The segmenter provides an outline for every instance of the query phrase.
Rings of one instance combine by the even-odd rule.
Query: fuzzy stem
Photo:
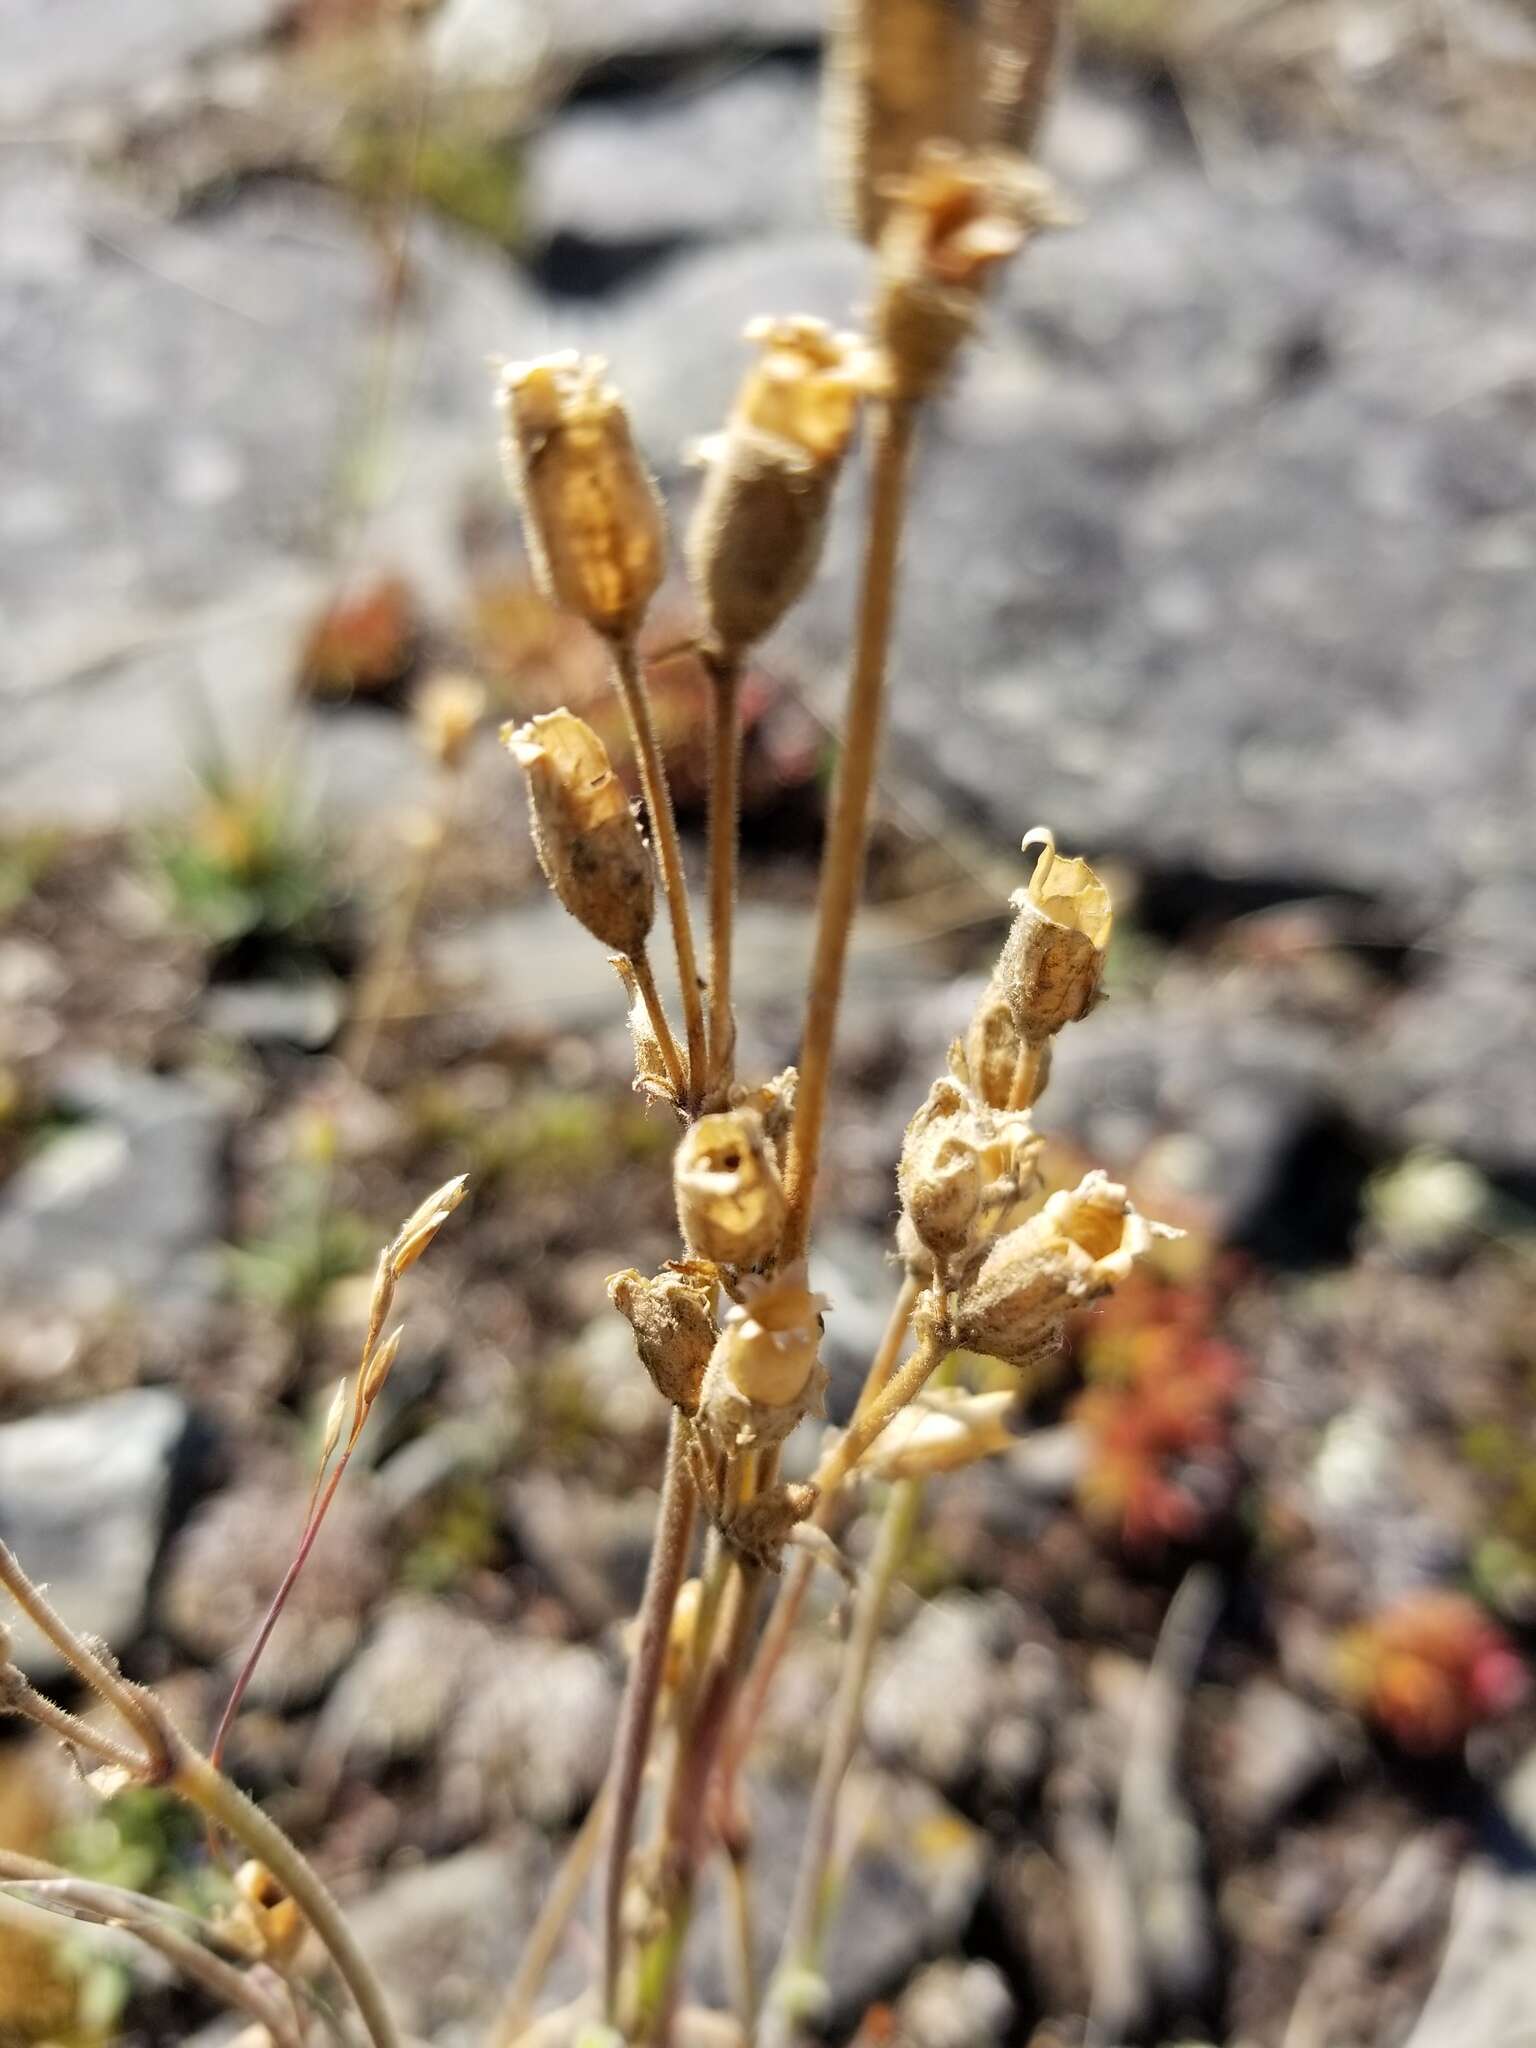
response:
[[[830,1872],[840,1794],[861,1733],[865,1692],[891,1589],[914,1533],[923,1490],[920,1481],[902,1481],[893,1486],[883,1515],[873,1557],[861,1583],[851,1637],[845,1651],[813,1795],[782,1950],[768,1994],[759,2048],[791,2048],[806,1980],[819,1972],[830,1899]]]
[[[351,1993],[373,2048],[402,2048],[377,1977],[326,1885],[282,1830],[217,1769],[168,1727],[174,1763],[168,1787],[241,1843],[250,1855],[263,1863],[309,1923]]]
[[[31,1687],[16,1668],[0,1666],[0,1715],[12,1713],[35,1724],[64,1743],[141,1782],[158,1774],[157,1759],[143,1756],[91,1726]]]
[[[786,1164],[788,1216],[780,1263],[803,1257],[809,1237],[829,1083],[830,1062],[853,917],[864,874],[869,809],[879,745],[909,459],[916,411],[912,400],[890,399],[876,407],[869,519],[848,710],[821,869],[814,951],[800,1050],[796,1109]]]
[[[732,936],[737,887],[741,754],[740,715],[741,665],[738,655],[706,650],[703,657],[712,685],[711,714],[711,767],[709,789],[709,906],[710,928],[709,1001],[709,1088],[712,1096],[722,1094],[729,1085],[734,1031],[731,1003]]]
[[[606,1824],[612,1778],[606,1779],[565,1854],[528,1937],[490,2039],[490,2048],[513,2048],[532,2024],[534,2004],[596,1861]]]
[[[661,1503],[639,1618],[639,1639],[628,1675],[615,1746],[613,1809],[607,1851],[603,1911],[603,2006],[612,2024],[619,1992],[623,1898],[643,1774],[649,1752],[674,1607],[686,1569],[695,1518],[696,1493],[687,1465],[686,1423],[674,1409],[670,1429]]]
[[[682,853],[670,791],[641,670],[637,648],[632,637],[622,637],[611,641],[614,681],[624,707],[669,912],[681,986],[688,1055],[688,1099],[696,1105],[707,1081],[706,1031]]]
[[[687,1081],[682,1056],[656,983],[648,952],[642,948],[629,957],[629,965],[646,1010],[671,1085],[680,1106],[687,1094]]]
[[[946,1318],[940,1318],[936,1327],[925,1330],[917,1350],[893,1376],[883,1391],[855,1418],[845,1433],[824,1455],[813,1477],[824,1494],[836,1489],[890,1422],[922,1391],[953,1345]]]

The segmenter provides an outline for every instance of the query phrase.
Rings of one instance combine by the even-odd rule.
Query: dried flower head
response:
[[[952,1080],[939,1079],[909,1125],[898,1172],[904,1223],[918,1246],[951,1267],[976,1255],[989,1239],[1013,1220],[1012,1213],[1036,1185],[1039,1142],[1026,1113],[996,1112],[980,1105]],[[900,1245],[917,1271],[926,1271],[920,1258],[914,1260],[904,1233]]]
[[[690,1416],[697,1412],[701,1385],[718,1335],[714,1320],[715,1286],[707,1268],[679,1261],[668,1265],[654,1278],[647,1278],[632,1268],[611,1277],[606,1286],[611,1302],[633,1327],[640,1359],[663,1398]]]
[[[743,381],[725,432],[701,449],[708,473],[686,544],[689,570],[705,618],[707,641],[718,654],[733,658],[769,633],[807,586],[819,559],[830,498],[868,380],[868,351],[857,337],[836,333],[818,319],[796,318],[754,321],[746,334],[762,351]]]
[[[769,1448],[782,1441],[806,1413],[820,1413],[827,1375],[819,1362],[823,1298],[807,1290],[803,1264],[797,1264],[769,1282],[748,1282],[742,1303],[728,1313],[705,1376],[699,1411],[716,1443],[728,1453],[747,1448]]]
[[[1124,1190],[1098,1171],[1088,1174],[1076,1189],[1052,1195],[1039,1213],[998,1239],[960,1296],[955,1336],[962,1347],[1021,1366],[1033,1364],[1061,1346],[1069,1311],[1114,1287],[1149,1249],[1156,1235],[1176,1235],[1140,1216]]]
[[[881,235],[875,334],[885,354],[892,386],[901,397],[920,398],[933,390],[976,325],[993,271],[1040,231],[1070,219],[1047,176],[1022,159],[997,151],[969,154],[949,143],[927,143],[919,152],[909,173],[893,182],[891,209]]]
[[[891,180],[910,169],[923,145],[941,138],[962,146],[979,142],[986,78],[980,0],[838,0],[832,19],[824,102],[824,146],[833,212],[852,232],[873,244],[891,203]]]
[[[746,1269],[762,1263],[776,1247],[783,1228],[786,1205],[779,1170],[760,1117],[750,1109],[739,1109],[701,1117],[681,1140],[674,1160],[674,1185],[679,1221],[684,1240],[694,1254],[717,1264]]]
[[[1082,859],[1059,856],[1051,832],[1039,827],[1025,838],[1025,849],[1036,843],[1042,848],[1029,884],[1011,898],[1017,916],[1000,958],[996,980],[1009,1005],[1019,1035],[1030,1045],[1037,1045],[1089,1012],[1097,1000],[1114,917],[1107,889]]]
[[[1011,1106],[1015,1084],[1026,1048],[1002,984],[995,973],[981,997],[964,1038],[955,1041],[950,1048],[948,1066],[955,1080],[988,1107],[1004,1111]],[[1039,1098],[1050,1076],[1050,1047],[1043,1046],[1031,1072],[1030,1103]]]
[[[1014,1391],[974,1393],[960,1389],[929,1387],[897,1415],[860,1461],[860,1471],[879,1479],[894,1480],[925,1478],[954,1470],[1009,1449],[1015,1440],[1007,1422],[1017,1403]]]
[[[280,1965],[293,1960],[303,1939],[307,1926],[295,1903],[265,1864],[250,1859],[239,1867],[232,1882],[237,1898],[235,1914],[239,1927],[246,1933],[255,1954],[263,1961]]]
[[[431,677],[416,694],[413,707],[417,731],[429,756],[450,772],[460,766],[476,728],[486,712],[486,696],[483,687],[471,676],[444,671]]]
[[[550,601],[578,615],[606,637],[626,637],[635,633],[663,577],[666,532],[659,493],[635,447],[626,409],[601,360],[566,352],[503,368],[500,390],[504,468],[523,515],[526,544],[537,581]]]
[[[603,943],[629,957],[643,950],[654,918],[654,869],[631,807],[598,735],[583,721],[565,709],[535,718],[519,728],[503,727],[501,739],[528,777],[534,845],[544,874],[564,907]]]

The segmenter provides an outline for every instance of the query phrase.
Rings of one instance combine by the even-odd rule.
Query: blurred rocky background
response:
[[[1530,1021],[1536,958],[1536,229],[1531,208],[1536,19],[1527,0],[1087,0],[1042,153],[1083,216],[1022,261],[919,454],[869,912],[856,943],[821,1270],[835,1383],[846,1402],[884,1318],[896,1143],[984,978],[1032,824],[1103,865],[1121,906],[1110,1003],[1066,1037],[1042,1112],[1062,1175],[1103,1162],[1190,1233],[1155,1278],[1080,1333],[1068,1372],[1024,1391],[1030,1429],[1012,1458],[938,1490],[872,1704],[861,1841],[833,1959],[833,2038],[938,2048],[1091,2038],[1450,2048],[1521,2021],[1536,1930],[1536,1717],[1488,1674],[1536,1629],[1536,1075]],[[0,0],[0,1528],[56,1596],[205,1735],[298,1531],[330,1390],[353,1356],[375,1248],[430,1185],[463,1168],[476,1194],[412,1284],[408,1338],[388,1396],[236,1731],[231,1758],[347,1893],[423,2039],[475,2039],[558,1851],[601,1776],[653,1503],[660,1419],[602,1291],[609,1271],[670,1253],[666,1129],[627,1092],[620,1006],[600,950],[536,888],[520,786],[492,738],[497,718],[604,700],[595,650],[533,594],[498,477],[489,360],[576,345],[606,354],[678,515],[694,491],[689,445],[720,424],[755,313],[857,318],[867,260],[822,218],[816,164],[817,0],[132,0]],[[853,479],[819,581],[750,675],[741,1023],[754,1062],[789,1059],[859,544]],[[0,2042],[180,2042],[213,2015],[121,1953],[0,1919]],[[0,1841],[199,1902],[212,1882],[194,1836],[148,1795],[98,1812],[40,1744],[0,1745]],[[787,1677],[755,1810],[766,1906],[792,1850],[837,1644],[824,1614]],[[652,678],[686,822],[701,817],[701,693],[682,578],[652,621]],[[475,676],[489,714],[446,803],[411,707],[442,672]],[[361,1061],[354,1021],[384,959],[387,1005]],[[552,1988],[585,1982],[592,1955],[573,1938]]]

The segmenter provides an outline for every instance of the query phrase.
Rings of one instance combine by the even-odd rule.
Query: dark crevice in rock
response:
[[[1265,1185],[1257,1192],[1247,1212],[1236,1217],[1229,1236],[1233,1247],[1248,1252],[1272,1271],[1307,1271],[1348,1262],[1359,1222],[1367,1180],[1383,1161],[1380,1152],[1340,1112],[1322,1110],[1296,1128],[1274,1163]]]
[[[582,75],[562,103],[566,107],[652,102],[660,96],[679,97],[693,91],[704,91],[764,65],[792,66],[813,79],[818,69],[819,44],[808,40],[769,45],[723,44],[708,51],[636,53],[595,61]]]
[[[687,245],[683,237],[667,236],[621,244],[596,244],[583,237],[561,232],[554,235],[529,265],[534,280],[552,296],[579,299],[598,298],[630,284],[674,256]]]

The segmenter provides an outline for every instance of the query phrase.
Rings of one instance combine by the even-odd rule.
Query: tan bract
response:
[[[639,1358],[663,1398],[689,1416],[697,1412],[701,1386],[717,1337],[714,1315],[715,1286],[707,1268],[678,1264],[663,1269],[655,1278],[647,1278],[632,1268],[611,1277],[607,1284],[609,1299],[634,1329]]]

